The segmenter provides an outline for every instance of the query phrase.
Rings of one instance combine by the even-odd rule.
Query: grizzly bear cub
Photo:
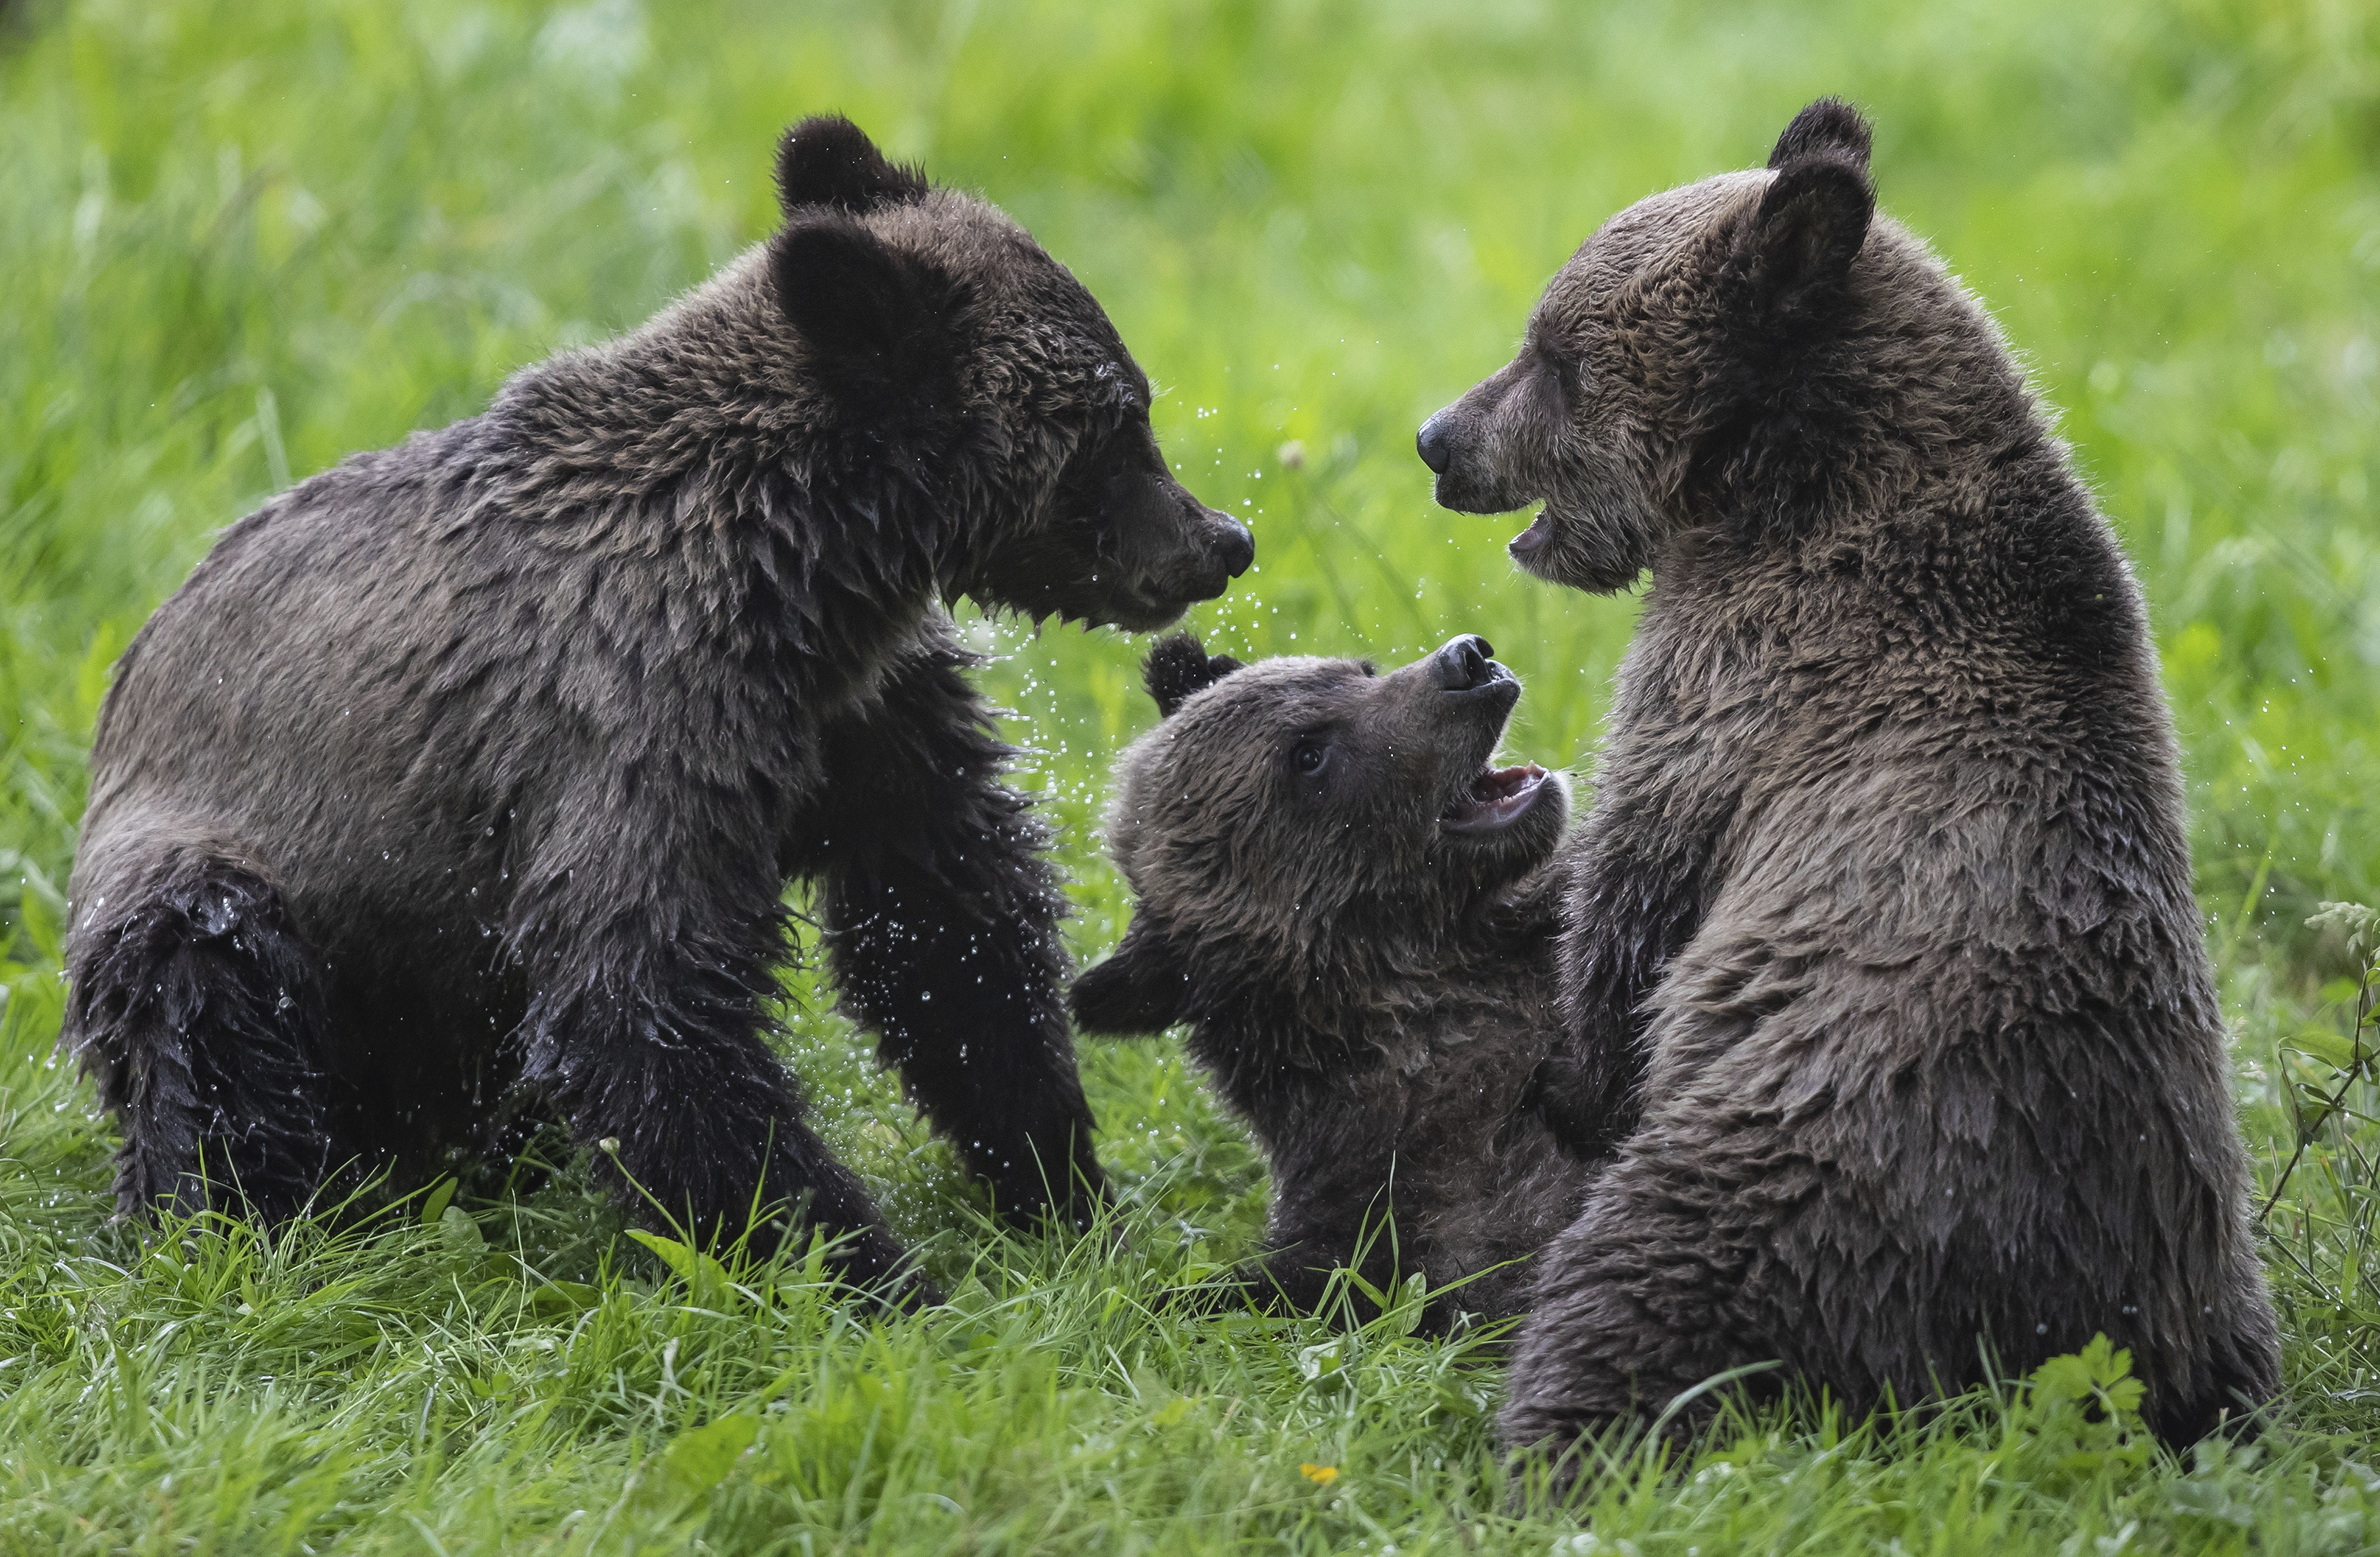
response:
[[[798,123],[778,145],[779,230],[638,331],[522,369],[482,414],[313,476],[233,527],[128,649],[100,717],[72,898],[66,1040],[121,1121],[120,1204],[294,1214],[346,1166],[408,1181],[507,1154],[543,1120],[565,1122],[613,1188],[698,1232],[775,1244],[795,1216],[845,1238],[837,1269],[855,1282],[894,1282],[905,1257],[860,1182],[808,1127],[796,1085],[768,1044],[791,880],[809,882],[843,1004],[1005,1213],[1087,1219],[1102,1185],[1064,1015],[1060,893],[1042,826],[1016,790],[946,602],[1153,630],[1249,566],[1251,537],[1174,480],[1150,432],[1150,386],[1093,297],[1000,211],[891,162],[847,119]]]
[[[1794,119],[1767,166],[1650,197],[1609,221],[1548,286],[1518,358],[1422,430],[1443,504],[1477,512],[1545,505],[1511,552],[1527,572],[1593,591],[1653,581],[1617,690],[1593,809],[1568,851],[1562,982],[1570,1024],[1599,1079],[1575,1111],[1627,1133],[1580,1221],[1548,1249],[1501,1424],[1511,1443],[1562,1445],[1613,1420],[1661,1412],[1717,1374],[1774,1362],[1762,1389],[1797,1375],[1854,1408],[1976,1381],[1988,1363],[2017,1372],[2104,1334],[2131,1352],[2152,1427],[2186,1441],[2276,1391],[2277,1338],[2248,1212],[2249,1170],[2229,1097],[2224,1030],[2194,900],[2176,748],[2139,587],[1989,316],[1914,236],[1875,213],[1866,123],[1830,100]],[[1670,1418],[1690,1432],[1707,1393]]]
[[[1556,900],[1549,861],[1567,820],[1565,781],[1534,765],[1489,767],[1521,688],[1483,639],[1466,635],[1390,675],[1354,659],[1280,658],[1244,667],[1180,634],[1157,645],[1145,670],[1164,721],[1126,750],[1109,824],[1111,848],[1138,897],[1132,926],[1115,954],[1075,982],[1071,1002],[1085,1032],[1147,1033],[1187,1022],[1189,1052],[1267,1154],[1275,1187],[1264,1259],[1237,1278],[1250,1296],[1314,1308],[1336,1268],[1350,1267],[1384,1292],[1401,1269],[1448,1293],[1429,1305],[1427,1321],[1442,1325],[1459,1309],[1500,1317],[1520,1311],[1526,1259],[1578,1212],[1592,1164],[1562,1137],[1597,1133],[1548,1116],[1539,1101],[1561,1066],[1553,960]]]

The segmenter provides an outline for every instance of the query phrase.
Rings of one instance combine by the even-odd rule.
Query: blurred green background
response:
[[[1818,93],[1848,94],[1873,115],[1879,197],[1984,297],[2028,362],[2144,580],[2186,754],[2201,894],[2241,1038],[2241,1091],[2259,1151],[2291,1144],[2292,1031],[2338,1021],[2344,947],[2301,928],[2318,900],[2380,898],[2379,724],[2380,12],[2363,0],[1863,3],[1811,7],[1313,0],[1297,4],[395,4],[19,3],[0,8],[0,906],[9,987],[0,1072],[0,1237],[23,1273],[108,1245],[103,1133],[54,1063],[58,922],[92,719],[115,655],[224,527],[292,480],[480,409],[513,369],[634,324],[771,228],[772,138],[800,114],[846,111],[892,152],[1003,205],[1093,289],[1160,391],[1157,430],[1194,492],[1252,523],[1259,568],[1191,622],[1233,653],[1366,652],[1394,661],[1463,629],[1486,633],[1528,684],[1512,744],[1542,761],[1585,762],[1635,608],[1516,578],[1501,545],[1522,522],[1439,512],[1411,443],[1420,420],[1506,359],[1540,286],[1602,218],[1650,190],[1763,160],[1791,114]],[[1096,847],[1108,762],[1151,719],[1129,639],[982,625],[1030,787],[1048,795],[1077,885],[1076,951],[1095,955],[1121,931],[1124,904]],[[1110,1156],[1201,1256],[1242,1249],[1262,1205],[1258,1167],[1163,1044],[1087,1053]],[[831,1134],[886,1190],[897,1220],[947,1251],[965,1195],[800,971],[788,978],[796,1062],[826,1101]],[[2291,1366],[2344,1401],[2371,1381],[2370,1212],[2333,1171],[2332,1199],[2284,1207],[2303,1247]]]

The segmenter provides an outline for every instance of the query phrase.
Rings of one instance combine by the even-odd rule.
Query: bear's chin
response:
[[[1172,575],[1154,578],[1075,578],[1021,590],[1013,587],[1009,577],[978,578],[944,585],[946,598],[963,594],[989,613],[1013,614],[1029,619],[1038,626],[1050,620],[1091,628],[1112,627],[1130,632],[1153,633],[1175,624],[1192,605],[1220,597],[1229,587],[1232,576],[1218,569],[1212,577]]]
[[[1091,626],[1108,626],[1132,632],[1153,633],[1170,626],[1179,620],[1193,602],[1135,596],[1103,603],[1085,624]]]
[[[988,590],[965,589],[948,592],[948,599],[963,594],[989,614],[1014,616],[1028,620],[1037,629],[1053,620],[1062,625],[1079,625],[1087,630],[1111,627],[1135,633],[1155,633],[1173,625],[1196,601],[1180,601],[1134,592],[1095,597],[1047,590],[1027,598],[1010,598]]]
[[[1511,768],[1484,770],[1438,820],[1436,834],[1449,859],[1475,887],[1497,891],[1524,878],[1553,858],[1559,848],[1570,817],[1567,775],[1526,762]]]
[[[1547,581],[1596,593],[1609,593],[1630,588],[1651,563],[1653,548],[1649,525],[1595,515],[1560,515],[1550,502],[1541,509],[1528,528],[1508,544],[1508,553],[1521,570]]]

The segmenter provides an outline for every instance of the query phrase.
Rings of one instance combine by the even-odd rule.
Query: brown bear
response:
[[[1352,1268],[1384,1295],[1402,1269],[1436,1292],[1424,1318],[1441,1326],[1459,1310],[1500,1317],[1519,1312],[1526,1260],[1579,1210],[1592,1162],[1567,1148],[1540,1100],[1563,1056],[1553,961],[1557,881],[1548,872],[1567,817],[1564,780],[1534,765],[1489,766],[1521,688],[1483,639],[1466,635],[1388,676],[1354,659],[1281,658],[1243,666],[1181,634],[1156,646],[1145,675],[1164,718],[1120,759],[1108,840],[1137,897],[1131,927],[1114,955],[1081,976],[1071,998],[1082,1031],[1145,1034],[1186,1022],[1188,1052],[1254,1134],[1272,1170],[1267,1254],[1229,1283],[1256,1300],[1315,1308],[1337,1268]]]
[[[1425,426],[1419,443],[1444,505],[1481,513],[1544,504],[1511,553],[1532,574],[1593,591],[1653,582],[1621,671],[1592,806],[1569,850],[1562,975],[1567,1015],[1591,1066],[1578,1116],[1621,1128],[1618,1160],[1547,1256],[1500,1427],[1512,1445],[1562,1444],[1740,1367],[1774,1363],[1751,1387],[1772,1391],[1795,1375],[1856,1408],[2028,1368],[2104,1334],[2131,1350],[2153,1428],[2179,1443],[2267,1400],[2277,1387],[2277,1332],[2249,1219],[2250,1173],[2230,1102],[2224,1031],[2194,901],[2176,747],[2139,588],[1991,318],[1914,236],[1874,212],[1866,122],[1831,99],[1794,118],[1764,170],[1724,175],[1640,201],[1598,230],[1548,286],[1517,359]],[[1692,1431],[1710,1395],[1671,1418]]]
[[[340,463],[234,526],[126,651],[100,721],[72,898],[67,1042],[121,1120],[123,1206],[229,1204],[283,1218],[348,1164],[416,1181],[453,1160],[503,1151],[553,1115],[672,1215],[703,1235],[787,1207],[842,1235],[846,1275],[881,1282],[901,1254],[861,1186],[805,1125],[794,1084],[765,1042],[791,877],[811,881],[844,1004],[1006,1212],[1085,1211],[1101,1182],[1064,1015],[1059,890],[943,604],[964,594],[991,607],[1154,629],[1248,566],[1250,536],[1172,480],[1149,430],[1150,386],[1091,295],[997,209],[888,161],[845,119],[797,124],[778,148],[783,228],[634,334],[522,370],[482,415]]]

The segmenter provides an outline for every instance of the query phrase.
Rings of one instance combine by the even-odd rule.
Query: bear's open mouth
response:
[[[1547,771],[1533,762],[1509,768],[1484,770],[1472,780],[1465,793],[1442,813],[1439,823],[1448,831],[1461,833],[1489,832],[1506,827],[1524,814],[1536,799],[1548,778]]]
[[[1508,543],[1508,553],[1516,558],[1526,557],[1543,549],[1552,537],[1549,505],[1538,512],[1526,529]]]

